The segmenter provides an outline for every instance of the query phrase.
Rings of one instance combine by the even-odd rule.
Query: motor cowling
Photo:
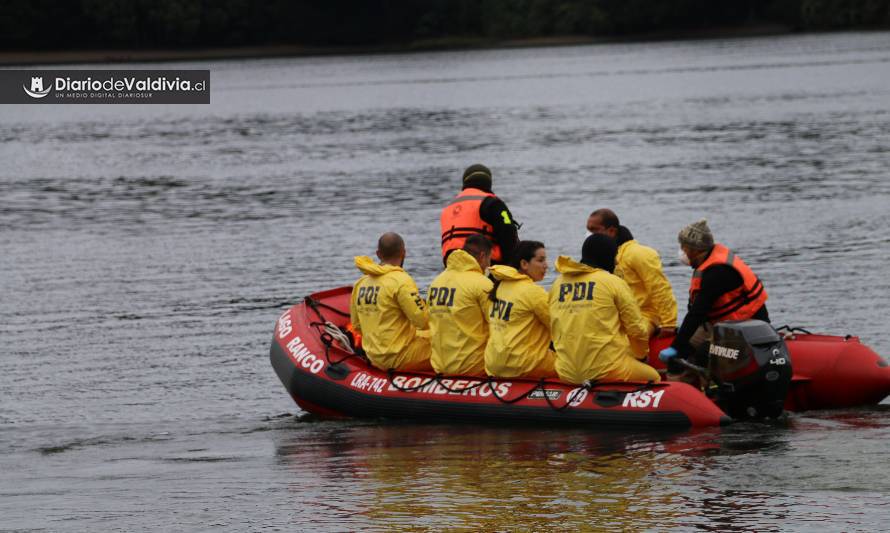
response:
[[[714,327],[712,340],[708,353],[708,367],[711,377],[718,385],[715,398],[719,406],[733,418],[752,418],[777,417],[781,414],[792,376],[792,365],[789,351],[783,339],[770,324],[759,320],[746,320],[717,323]]]

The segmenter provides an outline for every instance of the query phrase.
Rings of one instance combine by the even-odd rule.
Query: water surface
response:
[[[463,167],[481,161],[493,168],[495,188],[523,224],[520,236],[545,241],[552,255],[579,253],[589,211],[611,206],[642,242],[660,250],[680,302],[690,274],[675,258],[678,228],[706,216],[718,239],[735,248],[764,280],[774,321],[839,334],[853,333],[884,355],[890,354],[888,326],[890,187],[887,177],[890,136],[890,33],[843,34],[424,54],[179,63],[163,66],[212,69],[211,106],[0,106],[0,529],[81,530],[234,529],[484,529],[878,530],[890,519],[889,406],[795,414],[782,424],[743,424],[719,431],[671,434],[361,422],[327,422],[304,418],[267,363],[272,327],[279,312],[312,291],[353,282],[352,255],[371,253],[379,233],[396,229],[408,240],[408,268],[423,287],[437,274],[438,211],[456,191]]]

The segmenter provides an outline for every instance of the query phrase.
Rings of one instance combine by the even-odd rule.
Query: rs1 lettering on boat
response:
[[[290,311],[288,310],[279,317],[278,322],[278,333],[279,339],[283,339],[287,336],[292,332],[292,325],[290,317]]]
[[[308,369],[311,373],[316,374],[320,372],[324,367],[324,361],[311,352],[303,343],[300,337],[296,335],[286,346],[286,347],[296,365]]]
[[[621,407],[640,408],[648,408],[646,407],[658,408],[665,390],[653,391],[648,390],[644,391],[633,392],[626,394]]]
[[[453,379],[445,378],[438,380],[428,376],[408,376],[400,375],[394,377],[387,388],[388,391],[414,392],[438,395],[453,395],[481,397],[490,397],[494,391],[501,398],[509,393],[513,382],[490,383],[472,379]]]
[[[384,387],[388,382],[387,378],[376,378],[370,375],[363,373],[359,373],[352,379],[351,386],[360,390],[371,392],[380,393],[384,392]]]

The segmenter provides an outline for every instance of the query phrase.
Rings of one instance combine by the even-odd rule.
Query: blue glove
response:
[[[660,351],[659,355],[659,359],[663,362],[667,363],[678,355],[678,353],[676,349],[672,347],[668,347]]]

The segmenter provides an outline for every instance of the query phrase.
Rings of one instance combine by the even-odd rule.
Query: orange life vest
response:
[[[762,283],[746,263],[723,244],[715,244],[708,258],[694,270],[690,286],[689,306],[691,306],[701,288],[702,277],[705,270],[716,265],[729,265],[741,275],[743,281],[741,286],[718,297],[708,315],[708,321],[713,322],[725,320],[743,320],[751,318],[767,301],[767,294]]]
[[[481,234],[490,240],[493,244],[492,261],[502,261],[501,250],[495,240],[494,228],[482,220],[480,213],[481,204],[487,198],[497,196],[492,193],[473,188],[468,188],[463,190],[442,210],[440,218],[442,253],[444,258],[449,251],[462,248],[466,240],[470,235]]]

